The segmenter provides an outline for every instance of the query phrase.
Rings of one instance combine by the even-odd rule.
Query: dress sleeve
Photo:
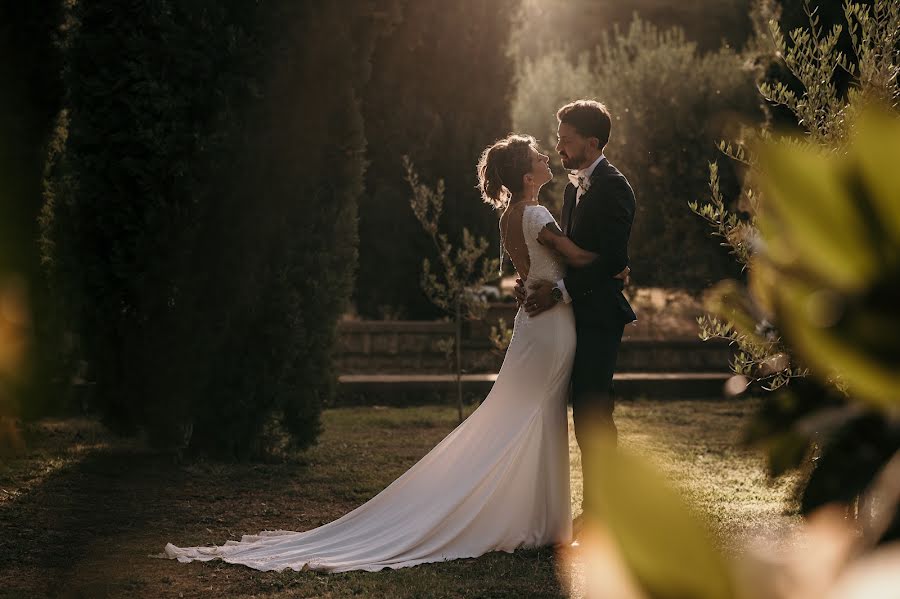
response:
[[[557,224],[555,219],[546,207],[542,206],[536,206],[526,211],[525,217],[524,230],[527,237],[531,239],[537,239],[543,227],[549,223]]]

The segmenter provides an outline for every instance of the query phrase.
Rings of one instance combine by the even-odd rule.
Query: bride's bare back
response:
[[[500,219],[501,242],[504,250],[511,260],[516,270],[522,279],[527,279],[530,266],[530,259],[523,228],[523,219],[524,209],[527,204],[520,202],[507,207]]]

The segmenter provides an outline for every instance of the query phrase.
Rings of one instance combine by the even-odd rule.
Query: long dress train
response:
[[[169,542],[164,554],[181,562],[218,559],[260,570],[307,569],[335,572],[407,567],[423,563],[478,556],[494,550],[505,551],[567,542],[571,536],[571,519],[566,401],[575,345],[574,317],[570,306],[561,304],[533,318],[520,309],[516,316],[513,336],[494,387],[479,407],[422,459],[372,499],[337,520],[305,532],[279,530],[263,532],[218,546],[177,547]],[[530,259],[529,282],[540,279],[554,281],[562,277],[563,267],[556,255],[536,242],[538,231],[553,218],[543,206],[527,206],[522,220]]]

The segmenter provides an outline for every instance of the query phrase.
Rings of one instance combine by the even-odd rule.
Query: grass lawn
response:
[[[395,597],[564,597],[581,595],[581,567],[577,560],[563,562],[549,549],[490,554],[479,558],[376,573],[319,574],[308,572],[265,573],[219,562],[185,564],[148,558],[169,542],[182,545],[217,544],[265,529],[305,530],[331,521],[370,498],[420,458],[455,426],[455,408],[430,406],[405,408],[349,408],[329,410],[323,414],[324,431],[316,447],[286,462],[269,464],[175,463],[172,458],[111,437],[95,423],[83,420],[41,422],[26,432],[29,447],[21,456],[0,463],[0,597]],[[789,483],[767,484],[759,456],[736,446],[735,439],[753,404],[739,401],[646,401],[622,402],[615,411],[622,444],[650,456],[708,517],[719,542],[730,550],[749,534],[775,535],[799,522],[788,499]],[[573,503],[576,508],[581,498],[579,454],[571,437]]]

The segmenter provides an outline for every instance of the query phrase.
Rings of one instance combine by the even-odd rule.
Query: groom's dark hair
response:
[[[608,144],[611,128],[611,119],[609,111],[604,104],[593,100],[577,100],[565,105],[558,110],[557,115],[558,120],[571,126],[581,135],[585,137],[596,137],[599,141],[598,149],[602,150]]]

